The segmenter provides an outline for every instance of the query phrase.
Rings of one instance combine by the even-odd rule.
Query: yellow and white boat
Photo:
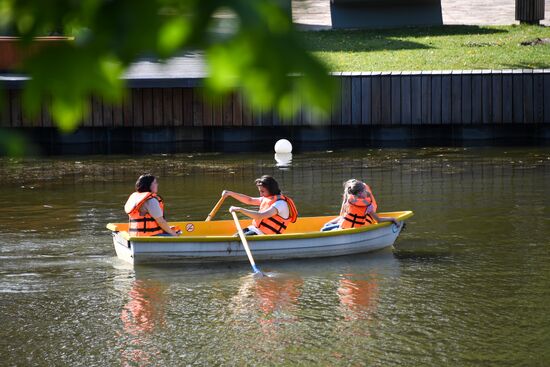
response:
[[[401,222],[399,226],[385,222],[358,228],[321,232],[320,227],[335,216],[300,217],[296,223],[290,224],[284,234],[251,236],[247,237],[248,243],[256,261],[285,259],[327,257],[363,253],[379,250],[393,245],[402,229],[404,221],[413,215],[412,211],[378,213],[382,217],[394,217]],[[107,228],[112,231],[114,246],[118,257],[132,264],[174,262],[199,263],[238,261],[247,261],[246,252],[236,232],[235,223],[231,220],[221,220],[217,221],[205,221],[171,222],[170,225],[180,226],[183,233],[178,237],[153,236],[149,237],[133,237],[128,234],[128,223],[108,223]],[[243,228],[251,224],[251,219],[239,221]]]

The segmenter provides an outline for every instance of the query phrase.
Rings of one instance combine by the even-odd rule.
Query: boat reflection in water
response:
[[[298,302],[302,292],[304,283],[303,278],[297,275],[285,274],[270,274],[270,276],[259,277],[250,275],[241,278],[241,285],[238,292],[232,299],[232,307],[234,312],[243,316],[251,316],[257,321],[264,334],[270,334],[273,336],[279,326],[286,323],[291,323],[297,321]],[[249,315],[252,311],[255,315]]]
[[[141,280],[137,279],[133,281],[131,288],[128,293],[129,299],[122,309],[120,315],[124,333],[119,340],[123,341],[124,345],[121,346],[121,365],[147,365],[153,363],[155,357],[160,351],[149,342],[156,329],[161,328],[165,325],[166,284],[153,280]]]
[[[124,297],[120,311],[121,329],[116,339],[122,365],[142,365],[155,364],[162,355],[163,347],[158,338],[165,333],[175,330],[174,325],[188,330],[187,341],[180,336],[180,350],[193,355],[195,346],[193,341],[213,331],[210,327],[196,328],[194,322],[197,312],[203,312],[208,318],[217,322],[223,333],[227,335],[219,347],[234,350],[243,346],[241,336],[250,333],[262,336],[253,341],[256,349],[268,351],[287,342],[298,329],[314,330],[326,320],[336,321],[334,333],[358,342],[369,337],[379,315],[377,310],[393,302],[391,289],[393,280],[399,279],[400,269],[399,261],[390,250],[368,254],[318,259],[277,261],[262,263],[262,268],[268,276],[260,277],[248,273],[248,267],[237,265],[229,268],[223,265],[201,266],[128,266],[117,282],[119,294]],[[279,364],[281,355],[274,352],[272,361],[268,355],[265,364]],[[316,343],[316,339],[310,339],[310,343]]]
[[[339,281],[339,285],[337,291],[340,302],[342,314],[345,320],[352,320],[367,319],[376,310],[379,293],[379,288],[377,275],[374,271],[367,274],[344,274]]]
[[[383,251],[378,253],[326,259],[319,261],[288,261],[273,263],[272,267],[277,269],[277,273],[268,273],[268,277],[257,277],[250,275],[241,278],[239,291],[233,298],[231,304],[234,313],[238,314],[239,318],[257,321],[264,333],[276,333],[281,326],[301,321],[301,315],[309,315],[308,309],[319,310],[320,304],[327,299],[337,298],[339,302],[328,309],[322,310],[323,315],[349,321],[370,320],[377,309],[380,301],[381,288],[391,283],[390,279],[395,278],[400,274],[399,263],[391,251]]]

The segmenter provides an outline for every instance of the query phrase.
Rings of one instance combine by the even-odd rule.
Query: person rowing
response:
[[[253,197],[243,194],[227,190],[222,191],[222,197],[226,197],[230,196],[244,204],[255,206],[260,206],[258,211],[246,209],[236,206],[230,206],[230,212],[238,212],[248,217],[253,219],[252,224],[243,230],[245,235],[280,234],[284,233],[287,228],[289,223],[295,223],[299,214],[292,199],[282,194],[277,181],[272,177],[268,175],[264,175],[256,179],[255,183],[261,197]]]

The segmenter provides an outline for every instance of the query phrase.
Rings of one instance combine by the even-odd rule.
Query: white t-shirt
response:
[[[278,200],[267,209],[268,210],[273,207],[277,208],[278,213],[282,218],[287,219],[288,219],[290,214],[289,212],[289,208],[287,202],[284,200]],[[255,202],[256,205],[260,205],[262,200],[262,197],[257,197],[259,198],[254,198]]]
[[[289,208],[287,202],[284,200],[278,200],[271,206],[274,207],[277,209],[278,213],[282,218],[287,219],[289,218]]]

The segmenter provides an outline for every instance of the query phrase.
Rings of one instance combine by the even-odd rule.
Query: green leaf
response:
[[[263,110],[272,107],[287,115],[297,110],[297,98],[311,105],[314,110],[326,110],[334,94],[333,82],[323,64],[304,49],[302,37],[292,26],[288,11],[280,0],[190,0],[183,2],[179,0],[82,0],[30,1],[0,0],[0,15],[6,15],[8,19],[1,19],[7,29],[13,29],[32,46],[34,36],[57,32],[73,32],[78,36],[76,41],[42,47],[25,63],[23,71],[31,77],[25,85],[23,96],[25,112],[37,112],[50,101],[52,117],[63,132],[73,131],[87,114],[91,96],[97,96],[113,102],[120,101],[124,91],[124,82],[121,77],[128,66],[144,55],[163,58],[173,56],[182,49],[200,46],[205,51],[210,75],[207,85],[212,94],[220,96],[236,90],[242,91],[253,108]],[[237,18],[225,23],[226,28],[216,28],[215,14],[220,8]]]
[[[169,55],[181,48],[190,34],[190,23],[182,17],[178,17],[167,20],[160,28],[158,35],[158,48],[161,55]]]
[[[59,98],[54,97],[52,101],[51,109],[53,117],[54,117],[60,130],[65,133],[73,132],[77,127],[83,116],[88,113],[88,108],[83,101],[79,99]]]
[[[0,156],[21,157],[33,153],[33,150],[31,145],[24,136],[17,132],[12,130],[4,129],[0,129]]]

